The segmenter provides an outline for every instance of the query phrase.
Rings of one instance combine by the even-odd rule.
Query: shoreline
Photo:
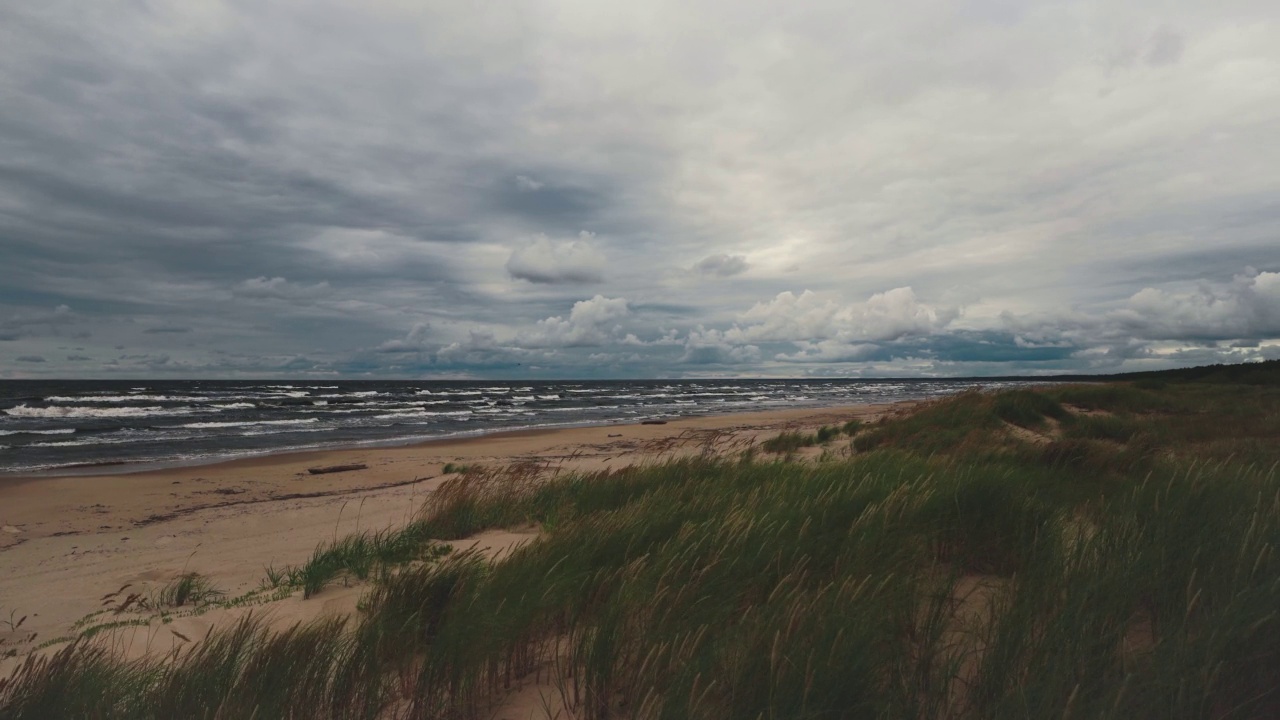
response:
[[[921,402],[917,400],[900,400],[883,403],[863,403],[832,405],[815,404],[762,409],[758,408],[716,413],[705,412],[644,419],[616,418],[610,420],[557,423],[489,430],[470,430],[436,436],[424,436],[342,443],[311,447],[253,451],[221,456],[215,455],[184,460],[128,461],[109,461],[71,465],[33,472],[0,470],[0,487],[12,482],[29,482],[65,478],[90,478],[122,476],[218,466],[231,463],[268,461],[273,458],[341,452],[347,452],[461,443],[492,437],[523,436],[586,428],[638,426],[656,419],[665,425],[692,419],[716,419],[743,416],[771,415],[777,413],[807,413],[833,409]]]
[[[469,431],[433,437],[391,440],[373,440],[356,443],[336,443],[332,445],[276,450],[251,451],[234,455],[167,461],[163,460],[139,462],[127,461],[110,461],[66,466],[38,472],[0,472],[0,486],[8,481],[25,482],[62,478],[111,477],[207,467],[235,463],[252,463],[278,457],[292,457],[324,453],[384,449],[448,443],[457,443],[497,436],[551,432],[582,427],[599,427],[619,425],[624,423],[567,423],[562,425],[509,429]]]
[[[736,453],[784,430],[806,431],[856,418],[868,422],[915,405],[917,401],[814,407],[683,417],[659,425],[617,424],[519,430],[393,446],[287,453],[236,459],[208,465],[149,469],[130,473],[0,479],[0,611],[31,615],[23,629],[38,635],[25,649],[72,633],[74,622],[100,609],[100,598],[125,586],[150,591],[185,572],[195,571],[210,578],[231,597],[258,588],[266,567],[303,564],[319,544],[354,533],[401,526],[411,520],[428,494],[448,478],[442,471],[447,464],[495,467],[534,463],[545,473],[605,471],[704,452]],[[270,603],[282,622],[327,612],[348,612],[355,608],[359,587],[330,590],[333,597]],[[497,552],[535,536],[537,530],[517,529],[474,540]],[[203,634],[221,615],[186,619],[180,632]],[[363,470],[309,475],[309,467],[363,463]]]

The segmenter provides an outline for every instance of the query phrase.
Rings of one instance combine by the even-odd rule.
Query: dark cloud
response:
[[[0,368],[23,357],[51,358],[26,374],[243,375],[328,373],[559,376],[704,373],[955,373],[1144,367],[1275,355],[1280,331],[1272,278],[1279,270],[1278,102],[1269,85],[1280,45],[1272,4],[1047,4],[970,0],[946,8],[814,2],[779,13],[772,4],[695,2],[679,8],[619,6],[606,15],[549,0],[506,12],[434,4],[318,4],[300,22],[296,7],[278,2],[82,6],[58,0],[0,8],[0,292]],[[53,351],[72,337],[84,352]]]
[[[290,282],[284,278],[279,276],[270,278],[260,276],[243,281],[233,288],[233,293],[246,297],[255,298],[287,298],[291,299],[313,297],[327,294],[330,289],[327,282],[322,282],[309,285]]]
[[[425,322],[414,323],[404,338],[391,339],[380,344],[375,350],[380,353],[397,353],[420,352],[430,347],[426,344],[429,339],[430,324]]]
[[[598,189],[593,189],[555,186],[523,176],[517,176],[514,183],[499,183],[489,201],[493,211],[511,216],[522,225],[560,234],[569,233],[581,228],[594,226],[598,222],[600,211],[608,202]]]
[[[23,355],[15,358],[16,362],[29,363],[45,363],[46,359],[42,356],[34,355]]]
[[[694,265],[694,270],[704,275],[713,275],[723,277],[727,277],[739,274],[747,270],[749,266],[744,256],[738,255],[717,254],[706,257]]]

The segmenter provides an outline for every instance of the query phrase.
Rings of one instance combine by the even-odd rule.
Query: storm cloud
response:
[[[596,6],[554,1],[513,4],[228,2],[49,2],[0,6],[0,377],[276,376],[549,377],[744,375],[946,375],[1113,371],[1278,357],[1280,344],[1280,15],[1272,1],[1023,3],[923,0],[895,4],[707,2]]]

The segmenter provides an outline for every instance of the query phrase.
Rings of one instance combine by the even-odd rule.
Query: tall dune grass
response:
[[[520,682],[542,682],[562,695],[576,718],[1266,718],[1280,716],[1280,448],[1280,398],[1272,388],[1169,387],[1162,390],[1054,388],[992,395],[971,393],[925,407],[909,417],[863,427],[853,439],[859,452],[847,461],[807,464],[700,458],[600,474],[539,479],[528,470],[473,472],[450,479],[401,534],[340,541],[317,550],[316,564],[359,575],[360,557],[378,557],[361,616],[271,633],[253,619],[220,631],[175,657],[126,663],[89,641],[72,644],[48,659],[31,659],[0,688],[0,717],[163,717],[478,718]],[[544,535],[495,564],[472,553],[440,555],[433,542],[528,523],[540,524]]]

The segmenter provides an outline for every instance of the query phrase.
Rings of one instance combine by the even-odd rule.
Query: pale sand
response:
[[[810,429],[855,418],[871,420],[903,404],[784,410],[679,419],[664,425],[616,425],[497,434],[408,446],[355,449],[269,456],[195,467],[165,469],[119,475],[0,480],[0,656],[12,647],[24,652],[46,640],[71,634],[76,621],[101,608],[103,597],[130,583],[127,593],[152,591],[186,570],[201,572],[232,598],[259,587],[267,565],[304,564],[318,544],[362,530],[374,530],[405,524],[440,481],[442,466],[448,462],[494,466],[533,461],[567,471],[613,469],[699,451],[711,441],[721,451],[740,449],[785,429]],[[209,628],[252,613],[269,613],[274,623],[285,624],[325,615],[352,614],[363,588],[338,583],[311,599],[292,598],[258,606],[216,610],[118,634],[116,641],[132,656],[164,649],[204,635]],[[472,545],[494,558],[537,535],[537,528],[515,528],[484,533],[455,545]],[[307,474],[309,467],[364,463],[366,470],[320,475]],[[28,618],[16,632],[8,627],[9,613]],[[13,667],[17,659],[0,660],[0,677]]]

